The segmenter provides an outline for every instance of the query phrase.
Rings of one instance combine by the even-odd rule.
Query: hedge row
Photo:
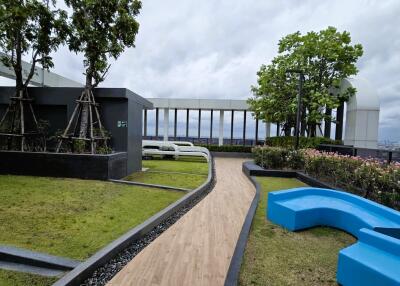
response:
[[[400,163],[387,164],[371,159],[365,159],[358,157],[347,156],[307,149],[297,151],[284,148],[274,147],[255,147],[253,151],[255,163],[267,169],[287,169],[302,170],[307,174],[341,189],[364,197],[375,201],[390,207],[400,210]]]
[[[323,144],[341,145],[343,144],[341,140],[333,140],[329,138],[321,137],[300,137],[299,140],[299,147],[303,149],[304,148],[316,148],[318,145]],[[266,138],[265,145],[267,146],[276,147],[291,148],[294,146],[296,138],[292,136],[288,137],[282,136],[284,137],[272,137]]]
[[[217,145],[197,145],[200,146],[205,147],[211,151],[212,152],[231,152],[246,153],[250,153],[252,152],[252,148],[251,146],[235,145],[225,145],[221,146]]]
[[[321,144],[326,144],[341,145],[343,141],[337,140],[333,140],[328,138],[320,137],[314,137],[310,138],[306,137],[300,137],[299,144],[300,148],[315,148]],[[217,145],[195,144],[198,146],[207,147],[210,151],[219,152],[230,152],[251,153],[253,148],[249,146],[237,145],[225,145],[221,146]],[[265,140],[265,146],[290,148],[294,146],[295,142],[295,137],[287,137],[281,136],[283,137],[270,137]]]

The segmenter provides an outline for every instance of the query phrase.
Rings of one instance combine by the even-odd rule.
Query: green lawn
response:
[[[325,227],[321,227],[299,232],[289,232],[265,219],[265,211],[268,192],[278,190],[304,186],[302,182],[294,179],[258,177],[262,190],[259,204],[252,225],[246,248],[238,285],[336,285],[336,272],[338,251],[343,248],[355,242],[355,238],[348,234],[338,230]]]
[[[208,174],[208,164],[204,159],[198,158],[189,158],[181,157],[179,160],[163,159],[143,160],[143,168],[149,168],[146,171],[134,173],[125,178],[126,180],[144,183],[163,185],[188,189],[195,189],[206,181]]]
[[[158,189],[117,184],[101,181],[20,176],[0,176],[0,244],[4,244],[76,259],[85,259],[107,244],[121,235],[131,228],[137,225],[183,196],[183,192],[167,191]]]
[[[0,285],[3,286],[28,286],[26,285],[33,286],[47,286],[52,285],[56,280],[57,282],[58,278],[52,278],[29,274],[12,271],[0,270]]]

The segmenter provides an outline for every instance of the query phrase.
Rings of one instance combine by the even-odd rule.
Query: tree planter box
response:
[[[8,151],[0,151],[0,174],[29,175],[36,176],[63,177],[87,179],[96,179],[100,180],[117,179],[124,178],[127,174],[127,152],[114,153],[105,155],[55,153],[43,152],[30,152]]]
[[[105,128],[111,135],[111,140],[110,145],[115,152],[127,152],[126,167],[129,173],[140,171],[142,167],[141,159],[142,155],[142,133],[143,109],[153,109],[152,103],[141,97],[128,89],[118,88],[95,88],[94,95],[99,106],[103,124]],[[55,136],[59,130],[64,130],[76,106],[76,100],[81,94],[83,88],[65,87],[28,87],[28,94],[34,99],[33,106],[35,110],[37,118],[49,122],[48,138]],[[0,87],[0,118],[4,113],[9,103],[10,96],[14,95],[15,87]],[[47,142],[48,150],[53,151],[55,148],[55,139]]]

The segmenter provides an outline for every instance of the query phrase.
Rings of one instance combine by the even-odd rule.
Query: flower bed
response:
[[[255,163],[264,168],[273,169],[285,169],[304,170],[304,172],[318,179],[331,184],[339,188],[375,201],[390,207],[400,210],[400,163],[387,164],[374,159],[366,159],[358,157],[342,155],[335,153],[323,152],[311,149],[293,150],[277,147],[255,147],[253,150]]]

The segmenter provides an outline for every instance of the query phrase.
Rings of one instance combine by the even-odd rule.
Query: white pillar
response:
[[[223,138],[224,122],[224,111],[222,110],[220,110],[220,114],[219,127],[219,146],[222,146],[223,144]]]
[[[358,78],[359,79],[346,79],[342,81],[341,89],[352,87],[356,88],[356,94],[351,97],[347,104],[344,144],[362,148],[377,148],[378,143],[379,123],[380,104],[377,92],[373,86],[367,80]]]
[[[163,130],[164,136],[164,141],[168,141],[169,127],[169,110],[168,108],[164,108],[164,126]]]
[[[270,122],[266,122],[266,127],[265,125],[266,129],[266,138],[272,137],[271,136],[271,124]]]

